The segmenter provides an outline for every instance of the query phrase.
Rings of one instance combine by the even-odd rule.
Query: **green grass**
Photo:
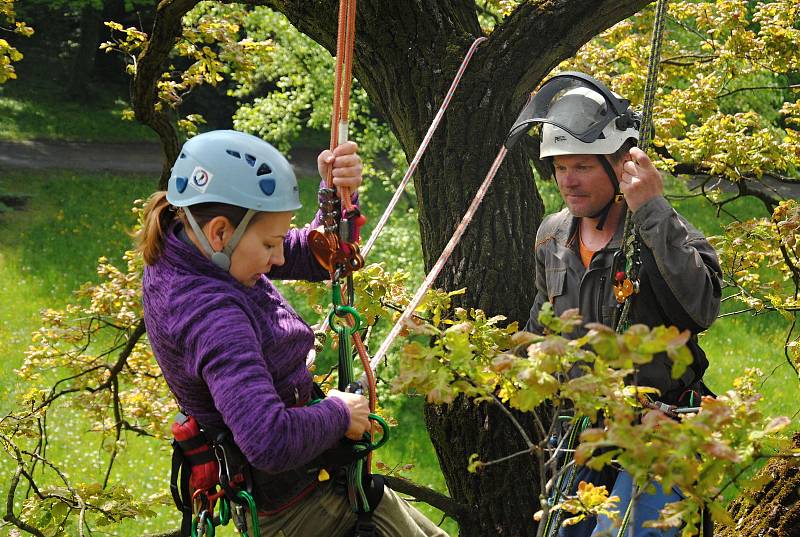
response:
[[[38,326],[40,309],[61,307],[70,299],[71,293],[85,281],[96,280],[97,259],[104,254],[117,263],[126,249],[130,249],[131,241],[126,232],[133,227],[134,217],[130,210],[134,199],[146,196],[155,184],[156,178],[67,172],[63,171],[39,172],[0,170],[0,189],[13,192],[23,192],[31,195],[26,209],[0,214],[0,225],[5,231],[0,237],[0,323],[3,335],[0,339],[0,356],[4,357],[0,372],[0,386],[6,394],[15,384],[12,369],[21,363],[21,353],[27,346],[31,330]],[[3,411],[9,400],[5,398],[0,404]]]
[[[126,91],[125,87],[111,89],[107,86],[97,86],[92,96],[81,101],[65,98],[62,94],[63,88],[53,81],[37,77],[21,77],[0,87],[0,140],[17,141],[45,139],[68,141],[126,142],[141,141],[156,141],[157,137],[152,130],[136,122],[122,120],[121,112],[130,106],[124,98]]]

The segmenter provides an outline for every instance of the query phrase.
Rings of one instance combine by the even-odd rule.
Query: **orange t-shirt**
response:
[[[586,269],[588,269],[590,263],[593,256],[595,252],[587,248],[584,244],[582,240],[579,240],[579,251],[581,259]]]

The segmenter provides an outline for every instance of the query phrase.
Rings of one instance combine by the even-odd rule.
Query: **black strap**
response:
[[[200,453],[191,455],[184,455],[184,459],[187,461],[189,466],[195,466],[216,460],[216,458],[210,449]]]
[[[612,185],[614,188],[614,194],[606,205],[596,214],[591,216],[591,218],[599,218],[598,224],[595,229],[602,230],[611,208],[616,201],[617,196],[619,193],[619,183],[616,174],[607,157],[603,155],[597,155],[598,160],[606,172]]]
[[[358,519],[353,531],[353,537],[380,537],[372,517],[375,510],[380,503],[384,495],[386,483],[384,475],[372,474],[365,475],[364,491],[367,498],[367,502],[371,509],[370,511],[360,511],[358,514]]]
[[[372,512],[358,513],[358,520],[354,528],[353,537],[378,537],[378,532],[374,522],[372,520]]]
[[[202,434],[183,441],[176,441],[183,451],[187,453],[208,444],[207,440]]]
[[[190,502],[189,479],[191,470],[190,465],[183,453],[177,441],[173,440],[172,444],[173,450],[170,480],[170,489],[173,500],[177,508],[182,514],[181,528],[180,533],[181,537],[191,537],[192,511],[192,507]]]
[[[366,457],[369,453],[370,449],[364,449],[358,450],[354,448],[355,441],[344,438],[336,446],[327,450],[318,456],[309,466],[323,468],[333,468],[346,466],[359,459]]]

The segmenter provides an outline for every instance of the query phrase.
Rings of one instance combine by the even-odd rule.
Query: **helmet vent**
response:
[[[241,158],[241,154],[239,152],[232,150],[229,149],[225,152],[232,156],[236,158]]]
[[[270,196],[274,193],[276,185],[275,179],[269,178],[267,179],[262,179],[259,183],[260,188],[265,195]]]
[[[186,189],[188,184],[188,178],[184,177],[176,177],[176,187],[179,193],[183,193]]]
[[[270,167],[265,163],[262,163],[259,167],[257,171],[257,176],[267,175],[271,173],[272,171]]]
[[[184,159],[186,158],[186,154],[185,153],[181,153],[180,155],[180,159]]]
[[[256,157],[253,156],[249,154],[245,154],[244,157],[247,163],[252,167],[254,167],[256,162]]]

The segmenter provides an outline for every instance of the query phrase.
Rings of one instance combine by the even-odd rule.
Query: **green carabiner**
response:
[[[368,418],[379,423],[381,427],[383,432],[380,439],[377,443],[371,443],[369,449],[373,451],[380,448],[388,441],[389,437],[389,428],[387,422],[383,418],[376,414],[370,413]]]
[[[224,526],[228,524],[231,518],[231,514],[230,503],[228,499],[223,496],[220,500],[219,511],[219,515],[220,525]]]
[[[329,324],[335,331],[341,335],[344,333],[347,335],[351,334],[360,330],[362,322],[361,318],[356,309],[351,306],[335,306],[329,314],[328,319]],[[334,322],[334,317],[343,317],[348,314],[352,315],[354,322],[354,327],[344,326],[337,326]]]
[[[251,515],[251,519],[253,535],[249,536],[245,533],[241,534],[245,537],[260,537],[260,528],[257,510],[255,504],[255,502],[251,494],[246,491],[239,491],[237,497],[243,500],[247,503],[247,508]]]

